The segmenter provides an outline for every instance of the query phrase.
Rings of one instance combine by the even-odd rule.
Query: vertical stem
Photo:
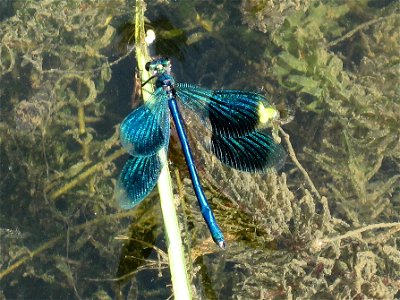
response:
[[[188,300],[192,299],[190,284],[187,273],[185,257],[178,221],[176,213],[170,175],[169,173],[166,149],[161,149],[159,154],[163,167],[158,182],[158,187],[162,212],[167,240],[169,264],[174,295],[174,299],[178,299]],[[147,80],[152,75],[145,71],[145,63],[151,59],[148,53],[148,47],[145,42],[144,19],[144,2],[141,0],[136,0],[135,15],[135,39],[136,57],[138,66],[143,82]],[[142,90],[143,99],[146,101],[154,91],[146,86],[147,88]]]
[[[78,126],[79,134],[81,135],[85,133],[86,131],[85,121],[85,117],[84,106],[82,105],[81,104],[78,108]]]
[[[86,133],[85,115],[84,106],[85,105],[80,105],[78,108],[78,131],[79,135],[82,135]],[[89,147],[88,143],[84,140],[83,140],[81,146],[82,144],[82,151],[83,159],[86,161],[90,160],[89,159]]]

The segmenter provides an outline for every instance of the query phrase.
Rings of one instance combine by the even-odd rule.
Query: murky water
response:
[[[288,1],[148,1],[145,26],[156,31],[156,53],[171,58],[176,80],[212,89],[238,89],[262,93],[281,112],[282,129],[290,135],[290,144],[281,131],[282,144],[289,154],[286,163],[278,173],[260,174],[242,173],[223,166],[207,151],[202,139],[209,133],[202,123],[190,116],[186,119],[196,162],[207,196],[229,245],[223,252],[212,241],[198,209],[176,134],[173,127],[168,155],[194,299],[399,299],[399,282],[400,144],[399,59],[400,24],[399,9],[395,1],[332,2]],[[3,1],[0,5],[0,91],[1,103],[0,136],[0,171],[1,299],[168,299],[172,292],[158,192],[154,191],[134,210],[122,211],[114,197],[115,182],[128,156],[119,144],[118,125],[140,101],[135,82],[136,65],[134,53],[134,1]]]

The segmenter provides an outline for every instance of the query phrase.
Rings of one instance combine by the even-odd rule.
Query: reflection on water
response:
[[[298,158],[322,197],[312,192],[303,172],[289,159],[280,174],[257,175],[245,174],[224,167],[206,152],[197,136],[206,134],[196,119],[190,119],[195,157],[216,217],[227,237],[228,249],[221,253],[210,240],[195,201],[184,162],[173,129],[169,155],[174,172],[173,181],[183,181],[174,192],[185,191],[179,207],[190,272],[197,299],[285,299],[289,298],[322,299],[393,299],[399,296],[400,254],[398,250],[400,202],[399,93],[398,84],[399,14],[396,1],[330,2],[325,4],[313,1],[222,1],[200,1],[158,2],[150,0],[147,6],[148,27],[157,33],[157,53],[171,57],[176,80],[215,88],[242,89],[263,93],[285,114],[294,114],[293,122],[284,125]],[[172,292],[157,191],[133,210],[121,211],[113,197],[114,184],[127,154],[120,147],[116,126],[129,113],[134,85],[135,62],[133,54],[125,52],[133,46],[134,2],[121,0],[95,2],[81,0],[72,2],[38,1],[1,1],[0,8],[1,177],[0,182],[1,288],[4,299],[92,298],[97,299],[166,299]]]

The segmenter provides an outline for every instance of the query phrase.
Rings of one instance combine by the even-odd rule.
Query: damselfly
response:
[[[223,234],[216,221],[200,183],[189,145],[180,111],[177,104],[177,99],[185,107],[197,114],[211,129],[210,151],[222,162],[230,167],[247,172],[265,172],[283,165],[287,153],[280,144],[275,143],[271,135],[265,131],[272,121],[280,116],[278,111],[267,101],[265,97],[257,93],[234,90],[209,90],[185,83],[176,83],[171,74],[171,61],[167,58],[160,58],[146,64],[146,69],[152,72],[152,78],[156,78],[156,90],[145,104],[132,111],[122,122],[120,128],[120,136],[121,142],[131,156],[125,164],[120,175],[116,188],[116,196],[122,208],[129,209],[140,203],[153,189],[157,182],[162,166],[158,153],[162,149],[167,150],[170,137],[170,123],[168,107],[174,121],[192,181],[193,187],[204,219],[207,224],[213,239],[222,249],[226,246]]]

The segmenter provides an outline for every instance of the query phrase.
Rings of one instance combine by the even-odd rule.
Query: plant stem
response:
[[[307,172],[297,159],[295,152],[292,145],[290,141],[290,136],[280,127],[279,126],[279,130],[284,138],[288,148],[289,155],[294,163],[302,173],[311,189],[311,191],[319,198],[317,199],[321,199],[321,197],[317,189],[316,188]]]
[[[367,226],[346,232],[345,234],[333,236],[333,237],[314,240],[311,246],[311,249],[316,252],[320,251],[327,246],[332,243],[340,241],[344,239],[355,237],[366,231],[375,230],[373,229],[393,228],[383,235],[383,237],[387,239],[389,237],[388,234],[394,234],[400,230],[400,222],[395,222],[393,223],[383,223],[367,225]],[[377,237],[366,240],[367,243],[375,243],[375,241],[383,241],[382,236],[378,236]]]
[[[185,300],[192,299],[190,285],[187,272],[185,258],[178,220],[176,213],[172,188],[171,179],[168,167],[167,154],[165,149],[161,149],[158,154],[160,157],[163,167],[160,174],[158,182],[158,187],[162,212],[167,240],[169,265],[174,296],[175,299],[183,299]],[[135,41],[136,55],[138,67],[143,83],[152,75],[145,71],[145,63],[151,59],[148,53],[148,47],[145,42],[144,19],[144,2],[141,0],[136,0],[135,23]],[[152,89],[147,88],[142,90],[143,98],[145,102],[151,96]]]
[[[337,39],[328,43],[327,45],[327,49],[328,48],[332,47],[345,40],[349,38],[359,31],[360,31],[376,23],[378,23],[382,21],[391,17],[398,16],[400,15],[398,14],[393,14],[391,15],[374,19],[366,22],[357,26],[352,30],[348,32],[348,33]]]

